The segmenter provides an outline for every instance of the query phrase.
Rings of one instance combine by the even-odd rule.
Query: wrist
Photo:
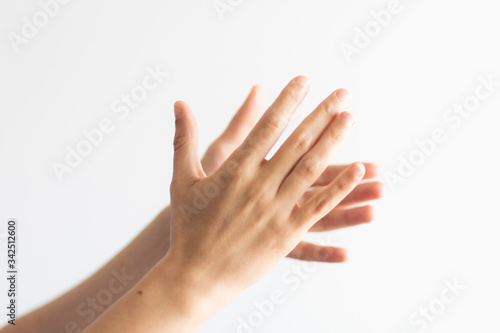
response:
[[[148,270],[155,266],[165,255],[167,253],[170,246],[170,206],[167,206],[156,216],[147,228],[143,231],[145,239],[147,239],[146,243],[146,247],[148,248],[149,257],[153,263]]]
[[[188,322],[192,329],[196,329],[209,319],[231,300],[233,295],[217,281],[211,280],[201,267],[191,267],[179,261],[169,252],[158,264],[155,268],[154,273],[162,283],[161,288],[161,293],[166,300],[174,302],[170,305],[175,306],[177,314],[180,318],[184,318]]]

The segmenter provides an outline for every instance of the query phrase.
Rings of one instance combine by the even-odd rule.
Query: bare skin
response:
[[[49,303],[16,320],[16,326],[6,326],[0,332],[44,332],[78,332],[84,329],[101,315],[105,309],[109,307],[139,282],[166,254],[170,245],[170,206],[167,206],[133,241],[104,266],[80,284]],[[261,116],[264,109],[264,95],[261,87],[255,86],[222,135],[212,143],[201,161],[204,172],[208,175],[213,174],[244,140]],[[380,198],[382,194],[381,182],[369,181],[377,176],[377,166],[371,163],[363,163],[366,171],[364,178],[367,182],[358,186],[334,209],[316,223],[310,230],[316,232],[328,231],[370,222],[374,217],[373,207],[369,205],[353,208],[349,206]],[[330,247],[326,250],[331,254],[325,259],[313,257],[319,248],[315,244],[304,243],[289,253],[288,257],[296,259],[341,262],[346,259],[346,251],[341,248]],[[105,305],[95,304],[97,310],[88,304],[88,298],[95,299],[99,292],[109,288],[110,281],[114,278],[113,272],[125,272],[126,276],[133,277],[126,285],[121,285],[120,291],[114,293],[112,303]],[[329,166],[313,185],[314,189],[305,193],[298,204],[304,203],[316,191],[327,185],[348,166]],[[93,314],[79,315],[78,310],[94,309]]]
[[[348,93],[340,89],[324,100],[303,122],[269,161],[264,158],[282,133],[290,118],[309,90],[309,81],[304,77],[297,77],[288,84],[277,99],[247,135],[237,135],[234,143],[247,138],[236,148],[226,148],[231,155],[219,166],[202,163],[198,157],[196,122],[190,109],[185,102],[176,102],[176,132],[174,142],[174,172],[171,187],[172,208],[171,213],[170,245],[167,253],[148,274],[99,318],[90,325],[85,332],[193,332],[237,294],[260,278],[284,257],[327,262],[340,262],[345,260],[345,250],[333,247],[323,247],[300,241],[307,231],[325,231],[366,222],[372,218],[372,206],[349,209],[344,207],[380,197],[380,183],[369,183],[358,185],[361,179],[374,177],[375,166],[355,163],[345,167],[328,167],[328,162],[354,125],[354,116],[343,111],[348,101]]]

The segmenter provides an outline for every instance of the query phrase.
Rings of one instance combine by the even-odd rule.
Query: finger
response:
[[[340,208],[354,205],[362,203],[368,201],[380,199],[383,195],[384,189],[383,183],[376,181],[372,182],[364,183],[357,185],[355,189],[345,198],[338,204],[336,208]],[[317,189],[306,191],[300,199],[298,204],[301,204],[321,191],[322,191],[322,188],[317,188]]]
[[[301,103],[309,90],[310,85],[308,79],[303,76],[298,76],[291,81],[283,90],[268,110],[264,114],[257,124],[252,130],[244,142],[235,152],[234,158],[239,162],[244,160],[251,161],[255,161],[260,164],[281,135],[295,111]]]
[[[322,246],[302,241],[288,254],[287,257],[299,260],[306,261],[324,262],[331,263],[345,262],[347,259],[347,250],[339,247]]]
[[[345,170],[338,176],[326,187],[312,197],[301,206],[295,210],[294,218],[300,226],[308,230],[312,227],[313,224],[322,218],[337,206],[357,185],[364,175],[364,166],[360,163],[354,163]]]
[[[259,86],[254,86],[246,100],[235,115],[226,129],[221,136],[208,147],[207,152],[202,159],[202,165],[204,170],[207,175],[214,173],[220,166],[234,151],[243,141],[257,122],[263,111],[264,107],[264,90]]]
[[[330,125],[324,132],[319,140],[300,160],[293,169],[282,182],[278,193],[289,198],[294,195],[298,195],[293,202],[297,202],[299,196],[303,194],[325,170],[334,153],[347,136],[354,124],[354,117],[347,112],[343,112],[336,117]],[[274,177],[278,178],[279,174]]]
[[[313,187],[318,186],[326,186],[346,168],[349,166],[347,165],[333,165],[326,168],[326,169],[312,185]],[[379,173],[379,169],[377,165],[373,163],[363,163],[366,171],[363,180],[371,179],[377,177]]]
[[[204,176],[198,154],[197,138],[198,134],[196,120],[189,106],[184,102],[179,101],[174,104],[175,118],[175,133],[173,145],[174,145],[174,158],[173,181],[190,181]]]
[[[350,209],[346,209],[334,210],[329,213],[324,217],[314,224],[309,230],[311,232],[319,232],[330,231],[348,227],[350,227],[370,222],[374,220],[374,213],[375,211],[373,206],[363,206]]]
[[[359,204],[367,201],[376,200],[382,198],[384,194],[384,186],[382,182],[375,181],[377,182],[362,183],[364,184],[358,184],[357,188],[347,195],[347,196],[336,208],[341,208],[345,207]]]
[[[335,91],[322,102],[295,130],[276,153],[270,160],[266,167],[275,174],[282,175],[288,174],[293,168],[302,156],[308,152],[318,141],[325,130],[331,123],[334,117],[339,114],[342,110],[350,101],[350,95],[345,89],[340,89]],[[279,176],[275,178],[279,181]]]
[[[231,146],[232,150],[236,149],[243,142],[260,118],[264,110],[264,101],[265,101],[263,88],[257,85],[252,88],[252,89],[246,100],[235,115],[226,129],[220,137],[222,142]]]

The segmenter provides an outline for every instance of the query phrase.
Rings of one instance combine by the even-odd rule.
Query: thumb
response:
[[[198,146],[197,142],[198,138],[198,132],[196,120],[189,106],[185,102],[179,101],[174,104],[175,122],[175,133],[173,145],[174,147],[174,159],[173,181],[192,181],[196,179],[203,178],[205,175],[201,166],[198,154]]]

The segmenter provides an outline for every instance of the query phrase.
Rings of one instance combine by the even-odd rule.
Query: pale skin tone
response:
[[[299,126],[270,160],[264,159],[282,133],[291,117],[309,90],[309,81],[304,77],[297,77],[288,84],[277,99],[261,118],[245,140],[212,175],[207,175],[198,157],[197,128],[194,116],[187,104],[182,102],[175,103],[176,131],[174,142],[174,169],[171,187],[171,243],[167,254],[146,276],[87,329],[87,333],[116,331],[123,332],[193,332],[236,295],[259,279],[289,253],[305,259],[307,251],[310,255],[307,259],[336,262],[346,259],[336,248],[316,247],[301,241],[303,235],[332,211],[355,189],[367,173],[363,164],[355,163],[345,167],[331,182],[304,199],[304,193],[317,182],[326,169],[336,150],[349,134],[355,123],[353,115],[343,111],[347,96],[346,91],[338,91],[327,98]]]
[[[346,260],[346,250],[335,247],[324,247],[299,241],[305,231],[328,231],[369,222],[373,219],[373,207],[369,205],[353,208],[349,206],[382,197],[382,183],[370,180],[377,175],[376,165],[369,163],[348,167],[343,165],[326,167],[326,156],[321,159],[322,166],[308,177],[309,184],[303,189],[291,177],[283,191],[278,183],[279,178],[283,181],[291,176],[301,158],[317,150],[327,132],[321,126],[334,125],[333,119],[347,106],[349,97],[342,101],[336,96],[346,92],[340,89],[327,98],[309,118],[309,123],[301,125],[302,131],[296,132],[269,162],[262,155],[276,139],[287,120],[309,88],[298,91],[300,84],[292,81],[254,129],[264,109],[263,90],[256,85],[225,131],[209,148],[200,162],[196,156],[196,128],[193,115],[185,103],[176,103],[182,114],[176,125],[176,144],[185,141],[181,146],[190,148],[175,150],[174,180],[171,188],[172,203],[189,201],[189,193],[209,183],[212,176],[221,175],[235,160],[238,164],[237,173],[231,176],[231,182],[197,215],[182,214],[168,206],[124,249],[101,269],[79,285],[50,303],[17,320],[15,326],[7,326],[0,332],[58,332],[75,331],[73,323],[82,330],[94,321],[88,332],[114,331],[129,332],[145,331],[145,325],[151,325],[151,332],[191,332],[207,319],[238,292],[259,278],[282,257],[327,262],[341,262]],[[95,312],[95,317],[76,315],[76,309],[89,298],[95,298],[99,291],[108,288],[112,270],[123,271],[134,278],[115,295],[112,303]],[[266,174],[277,179],[264,184],[273,189],[280,188],[281,195],[267,198],[259,206],[260,218],[243,213],[252,201],[250,197],[244,202],[232,202],[232,193],[253,193],[258,196],[260,192],[247,192],[258,185]],[[350,179],[349,186],[336,194],[324,213],[307,215],[303,207],[307,207],[342,179]],[[279,127],[269,138],[260,131],[271,116],[280,118]],[[256,225],[282,232],[282,236],[244,227],[250,219]],[[228,207],[243,209],[241,215],[217,216],[218,212],[228,211]],[[225,256],[226,249],[221,244],[235,243],[237,239],[238,249]],[[222,219],[241,221],[226,229],[216,222]],[[251,132],[257,140],[253,146],[240,146]],[[249,265],[245,268],[236,265],[242,257],[251,261],[258,269]],[[279,204],[287,209],[279,213],[268,208]],[[199,295],[210,295],[208,304],[198,301]],[[152,298],[151,290],[160,291],[158,295],[169,294],[163,298]],[[351,174],[358,168],[365,173],[353,179]],[[185,216],[196,228],[186,230]],[[162,309],[169,310],[170,316],[154,312]],[[199,282],[199,273],[210,278]],[[200,224],[200,219],[205,221],[212,216],[211,223]],[[309,143],[297,139],[309,135]],[[344,132],[336,121],[336,132]],[[331,143],[332,148],[338,146],[340,139]],[[286,154],[284,150],[296,151],[295,155]],[[228,290],[226,281],[235,281]],[[360,176],[367,181],[358,185]],[[178,286],[174,291],[165,284]],[[241,153],[251,151],[250,158]],[[285,204],[293,198],[295,205]],[[148,308],[152,315],[142,313]],[[271,245],[282,239],[283,244]],[[285,221],[289,224],[287,228],[282,228]],[[213,230],[224,230],[219,235]],[[199,256],[200,251],[207,254],[203,257]],[[252,246],[261,248],[257,253]],[[104,316],[98,317],[109,307]],[[253,255],[246,257],[244,251]],[[125,295],[119,303],[115,301]],[[337,205],[330,207],[337,200]]]

